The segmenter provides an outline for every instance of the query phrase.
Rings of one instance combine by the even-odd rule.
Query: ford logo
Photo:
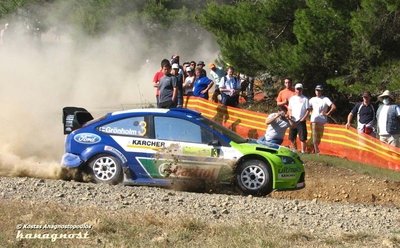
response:
[[[74,140],[79,143],[86,144],[94,144],[100,142],[101,140],[100,136],[96,135],[97,134],[87,133],[81,133],[74,136]]]

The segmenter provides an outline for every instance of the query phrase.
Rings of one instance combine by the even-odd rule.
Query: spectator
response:
[[[378,95],[378,99],[384,103],[380,105],[377,111],[377,123],[379,139],[383,142],[396,147],[400,147],[400,106],[393,103],[394,99],[389,90],[385,90],[379,97]]]
[[[202,74],[202,67],[196,67],[195,71],[196,79],[194,83],[193,94],[195,96],[203,98],[207,100],[208,100],[209,96],[208,92],[213,85],[213,81],[207,77],[203,75]]]
[[[227,70],[227,75],[220,79],[220,87],[219,87],[221,94],[221,103],[225,106],[230,106],[235,107],[238,105],[239,101],[239,94],[241,89],[240,84],[240,80],[235,76],[234,75],[234,68],[230,65]]]
[[[207,76],[206,70],[204,68],[205,64],[204,61],[199,61],[197,64],[198,67],[201,67],[202,71],[202,75],[205,76]]]
[[[177,78],[177,107],[182,107],[183,105],[183,74],[180,74],[179,71],[180,69],[178,64],[177,63],[173,63],[175,64],[172,64],[172,69],[171,74]]]
[[[311,125],[312,139],[314,148],[314,152],[317,154],[320,152],[319,147],[324,130],[324,126],[327,122],[327,118],[336,108],[335,104],[331,102],[331,100],[327,97],[323,96],[323,89],[322,85],[317,85],[315,89],[315,95],[317,96],[311,98],[309,102],[310,107],[311,111],[311,118],[310,116]]]
[[[289,139],[291,143],[291,147],[294,149],[297,149],[296,139],[298,134],[301,144],[301,153],[305,153],[307,137],[306,119],[309,114],[309,102],[307,97],[302,94],[303,90],[303,86],[300,82],[295,85],[295,96],[290,97],[288,105],[289,118],[293,119],[296,123],[296,125],[290,128],[289,133]]]
[[[170,64],[172,65],[176,63],[178,66],[178,73],[182,75],[182,77],[184,73],[183,71],[183,67],[181,66],[179,60],[180,62],[180,58],[179,55],[172,55],[171,58]]]
[[[188,75],[187,70],[188,67],[190,67],[190,62],[184,62],[182,65],[183,73],[183,77],[184,81],[185,79]]]
[[[371,94],[369,91],[365,91],[362,95],[363,101],[355,105],[349,114],[348,114],[346,126],[347,130],[350,126],[350,124],[354,116],[357,115],[357,129],[358,133],[364,133],[369,135],[375,138],[375,134],[374,127],[376,121],[375,114],[375,109],[373,105],[371,103]]]
[[[156,90],[156,99],[157,107],[159,107],[159,97],[160,93],[159,88],[159,83],[162,77],[164,77],[163,68],[163,64],[164,66],[167,62],[169,65],[169,60],[167,59],[163,59],[161,62],[161,67],[159,71],[157,71],[153,77],[153,81],[152,83]]]
[[[246,100],[247,96],[246,98],[247,91],[250,81],[249,82],[249,77],[246,75],[242,73],[239,74],[240,84],[241,86],[240,95],[243,96]]]
[[[281,106],[279,111],[275,113],[269,114],[265,122],[267,126],[268,125],[263,141],[265,141],[276,144],[281,145],[287,128],[291,127],[296,124],[294,122],[291,118],[290,119],[287,113],[287,108],[283,106]]]
[[[162,69],[162,71],[164,75],[165,76],[161,78],[159,85],[160,92],[159,101],[159,108],[171,108],[176,107],[177,93],[178,89],[177,88],[177,79],[175,76],[171,75],[171,66],[168,60],[167,62],[163,64]]]
[[[276,100],[278,106],[283,106],[288,107],[289,100],[294,94],[295,96],[295,91],[293,88],[293,86],[291,78],[285,78],[284,81],[285,89],[281,90],[278,94],[278,96]]]
[[[196,64],[196,62],[195,61],[191,61],[190,63],[190,67],[191,67],[193,72],[194,72],[196,67],[197,67]]]
[[[211,79],[214,81],[215,85],[214,93],[213,93],[212,97],[212,101],[216,103],[218,103],[219,102],[218,97],[220,95],[220,91],[219,86],[220,88],[220,82],[222,78],[226,75],[226,72],[222,69],[216,66],[215,64],[211,63],[210,65],[209,63],[210,73]]]
[[[4,28],[0,30],[0,45],[3,45],[4,43],[4,39],[5,35],[7,32],[7,31],[9,24],[7,23],[5,23]]]
[[[190,66],[186,68],[186,72],[188,73],[188,76],[187,76],[183,85],[183,91],[185,96],[192,96],[193,94],[193,84],[195,80],[194,72],[191,68]]]

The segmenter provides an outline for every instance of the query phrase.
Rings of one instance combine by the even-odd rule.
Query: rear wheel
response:
[[[101,154],[94,157],[89,164],[91,174],[92,174],[94,181],[98,183],[115,184],[121,183],[123,178],[121,163],[118,159],[111,155],[105,154]]]
[[[255,159],[245,161],[238,166],[237,171],[236,178],[237,184],[241,190],[244,194],[259,195],[266,195],[272,192],[272,174],[270,166],[265,163],[265,162]]]

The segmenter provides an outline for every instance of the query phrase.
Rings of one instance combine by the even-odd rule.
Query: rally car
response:
[[[113,184],[123,183],[133,185],[144,185],[168,187],[178,181],[199,182],[208,182],[237,185],[244,194],[259,195],[266,195],[275,190],[293,190],[305,187],[305,175],[303,163],[298,155],[285,147],[244,138],[221,125],[203,116],[198,112],[183,108],[169,109],[136,109],[113,112],[96,119],[84,108],[66,107],[63,111],[64,132],[67,136],[65,143],[65,153],[62,158],[62,166],[70,168],[78,168],[89,172],[95,182]]]

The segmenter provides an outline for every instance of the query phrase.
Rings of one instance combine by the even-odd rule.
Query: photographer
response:
[[[261,141],[264,141],[280,145],[282,144],[286,129],[295,125],[295,122],[291,119],[289,117],[287,113],[287,108],[284,106],[279,106],[280,110],[278,112],[270,114],[267,118],[265,122],[268,126],[263,140]]]

